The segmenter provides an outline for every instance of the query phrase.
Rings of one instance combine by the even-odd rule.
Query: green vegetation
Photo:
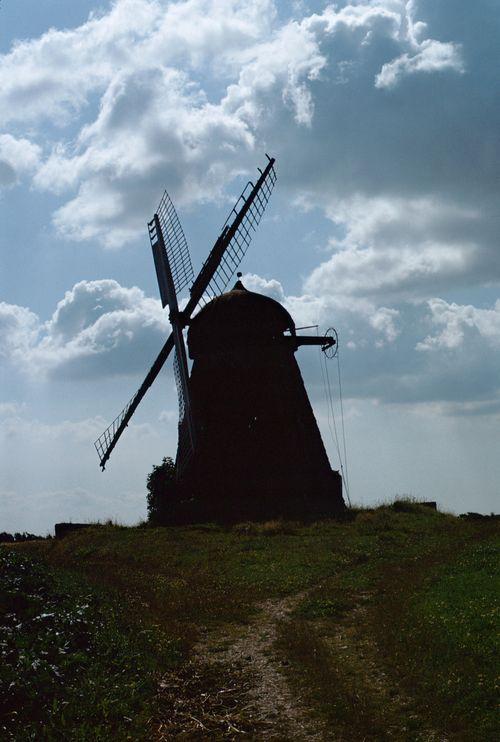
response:
[[[416,740],[451,739],[482,742],[498,739],[500,728],[496,705],[498,690],[500,563],[499,558],[500,536],[498,523],[485,521],[476,527],[414,507],[402,508],[398,502],[394,507],[359,514],[357,521],[358,530],[373,535],[370,557],[315,587],[295,610],[295,621],[281,624],[280,649],[289,660],[289,677],[333,727],[340,729],[344,739],[409,739]],[[422,527],[426,516],[433,529]],[[401,520],[400,512],[413,513]],[[415,539],[420,523],[421,537]],[[440,524],[439,539],[434,528]]]
[[[168,494],[175,485],[175,465],[172,457],[164,457],[160,465],[153,465],[153,468],[147,478],[147,503],[148,519],[151,524],[158,525],[165,521],[165,516],[168,511]]]
[[[492,740],[498,737],[493,710],[498,633],[498,521],[464,521],[413,503],[401,502],[374,510],[354,512],[346,522],[240,524],[230,529],[211,525],[176,528],[126,528],[111,526],[77,532],[64,539],[4,547],[4,559],[36,558],[51,566],[33,566],[36,584],[44,584],[40,599],[6,610],[1,621],[12,628],[13,612],[25,626],[17,635],[23,646],[53,646],[67,681],[50,681],[44,697],[54,705],[38,723],[62,724],[77,731],[70,739],[140,739],[139,729],[150,739],[226,737],[259,735],[261,721],[250,711],[246,689],[265,668],[251,668],[252,638],[277,626],[271,649],[266,650],[293,693],[306,704],[308,717],[345,740]],[[66,654],[58,655],[58,641],[35,616],[53,612],[69,642]],[[28,671],[21,686],[36,695],[52,671],[36,663],[28,683]],[[236,663],[229,647],[244,633],[248,667]],[[85,631],[72,634],[75,624],[63,622],[84,604]],[[16,582],[19,594],[34,594],[31,582]],[[81,634],[87,638],[83,660],[75,638]],[[12,678],[18,666],[10,661]],[[2,590],[14,590],[8,581]],[[272,605],[282,606],[274,615]]]
[[[0,559],[0,738],[24,741],[46,739],[101,740],[114,738],[147,739],[147,727],[160,670],[170,667],[180,658],[176,647],[155,629],[130,620],[123,622],[118,605],[73,576],[58,574],[28,557],[13,551],[1,550]]]
[[[468,545],[451,564],[441,566],[425,579],[418,593],[410,598],[405,615],[401,617],[398,639],[394,644],[393,654],[396,661],[405,665],[405,679],[407,687],[418,687],[419,694],[445,718],[447,727],[458,733],[463,729],[472,728],[475,740],[497,739],[498,723],[497,707],[499,686],[500,614],[500,541],[498,537]]]

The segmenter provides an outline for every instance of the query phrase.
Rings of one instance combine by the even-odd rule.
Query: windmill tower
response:
[[[336,342],[331,336],[297,336],[293,319],[281,304],[265,296],[246,290],[240,280],[226,293],[265,209],[277,178],[272,157],[255,184],[249,182],[232,210],[195,281],[186,239],[171,200],[166,192],[148,228],[163,307],[169,308],[172,331],[136,395],[95,443],[103,470],[113,449],[137,407],[158,374],[171,351],[175,349],[174,370],[179,400],[179,439],[176,460],[176,484],[168,502],[169,522],[231,521],[280,517],[328,517],[344,510],[341,479],[338,472],[332,471],[294,354],[300,345],[319,345],[326,350]],[[179,311],[178,296],[191,283],[190,296],[183,311]],[[188,349],[193,365],[190,377],[183,331],[188,326]]]

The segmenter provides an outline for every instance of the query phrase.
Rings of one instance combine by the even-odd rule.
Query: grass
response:
[[[392,657],[398,665],[404,666],[403,678],[407,687],[416,688],[419,695],[427,705],[438,711],[433,715],[458,735],[469,740],[496,739],[499,728],[498,703],[500,644],[500,609],[499,605],[500,585],[500,537],[492,535],[484,541],[467,545],[452,562],[434,569],[424,580],[418,592],[410,598],[400,622],[397,638],[392,647]]]
[[[2,739],[25,740],[54,739],[89,740],[147,738],[148,719],[152,714],[158,676],[180,660],[179,649],[160,632],[137,621],[125,623],[121,618],[119,605],[80,580],[56,573],[29,557],[14,551],[2,550],[0,554],[0,729]]]
[[[494,700],[498,698],[499,612],[499,530],[496,524],[484,524],[473,532],[452,520],[453,528],[443,530],[438,541],[432,529],[424,529],[418,541],[413,540],[424,513],[396,508],[397,518],[386,508],[362,514],[358,527],[373,534],[371,558],[317,585],[297,607],[295,620],[283,622],[280,632],[280,650],[289,660],[289,676],[300,692],[308,694],[317,712],[347,740],[409,739],[414,740],[448,739],[483,742],[497,739],[500,728]],[[402,512],[412,514],[401,520]],[[432,516],[436,526],[440,516]]]
[[[96,703],[95,726],[101,736],[72,735],[72,739],[126,739],[131,722],[138,731],[150,722],[150,740],[186,734],[185,739],[197,738],[190,717],[205,714],[210,735],[231,736],[228,711],[221,698],[231,698],[231,713],[237,713],[239,687],[247,681],[242,677],[193,666],[191,649],[204,634],[257,621],[261,601],[299,595],[292,617],[281,619],[277,649],[289,684],[307,702],[310,713],[337,731],[341,739],[492,740],[496,738],[492,705],[496,651],[493,638],[499,615],[494,610],[499,583],[493,584],[498,524],[466,521],[405,501],[355,513],[349,522],[326,521],[305,526],[277,521],[262,524],[244,523],[229,529],[213,526],[150,529],[109,526],[77,532],[62,540],[15,545],[15,554],[50,565],[37,567],[48,581],[42,602],[66,593],[63,585],[78,585],[67,593],[71,605],[78,606],[81,595],[93,595],[88,621],[97,629],[87,630],[86,667],[78,670],[74,692],[51,684],[55,723],[62,717],[67,727],[80,729],[75,698],[88,715]],[[258,734],[258,726],[249,718],[238,717],[237,727],[250,737]],[[162,672],[171,679],[162,688],[177,689],[154,694]],[[41,627],[29,613],[33,632]],[[43,676],[36,666],[33,683]],[[165,651],[154,651],[158,641]]]

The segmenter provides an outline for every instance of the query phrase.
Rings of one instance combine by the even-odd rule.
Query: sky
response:
[[[48,533],[56,521],[106,519],[133,524],[146,516],[146,476],[164,455],[176,456],[177,404],[171,361],[166,364],[101,473],[93,442],[133,396],[169,332],[168,314],[161,308],[146,228],[165,187],[175,203],[198,271],[242,187],[266,164],[265,152],[277,158],[278,184],[241,268],[246,286],[283,302],[299,326],[335,327],[338,331],[350,497],[354,504],[367,506],[402,495],[437,501],[443,511],[498,511],[500,472],[500,251],[497,237],[500,225],[500,16],[496,0],[363,0],[337,3],[258,0],[74,0],[2,0],[0,16],[0,530]],[[340,466],[317,348],[302,348],[297,356],[333,468]],[[335,423],[341,431],[338,368],[335,359],[328,367],[335,400]]]

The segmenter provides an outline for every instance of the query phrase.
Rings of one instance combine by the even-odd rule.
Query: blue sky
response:
[[[355,503],[370,504],[401,493],[438,501],[445,510],[498,510],[500,391],[499,123],[500,20],[494,0],[437,0],[275,3],[270,0],[117,0],[113,2],[3,1],[0,7],[0,212],[1,216],[0,329],[0,529],[46,532],[56,520],[112,517],[132,523],[145,515],[145,479],[153,464],[175,453],[177,403],[171,366],[167,364],[102,474],[91,444],[135,392],[170,327],[160,306],[145,226],[165,187],[175,202],[191,248],[195,269],[199,268],[242,186],[270,152],[277,158],[279,183],[242,268],[247,286],[271,295],[286,304],[298,325],[336,326],[340,336],[351,496]],[[339,463],[329,427],[318,353],[304,348],[298,357],[333,466]]]

